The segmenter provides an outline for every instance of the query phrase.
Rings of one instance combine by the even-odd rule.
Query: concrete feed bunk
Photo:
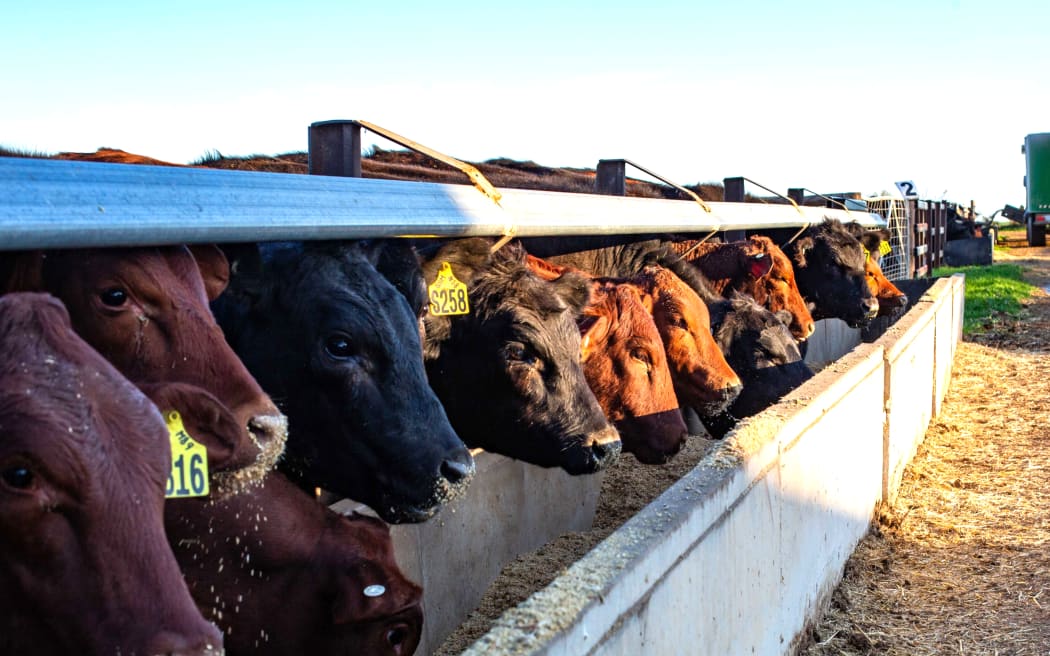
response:
[[[868,527],[876,501],[894,495],[903,470],[940,406],[950,378],[952,357],[961,335],[964,277],[938,280],[905,315],[873,343],[860,345],[773,407],[746,421],[697,467],[548,586],[499,618],[493,629],[463,653],[473,656],[497,654],[664,654],[789,653],[805,623],[819,614],[842,573],[843,565]]]

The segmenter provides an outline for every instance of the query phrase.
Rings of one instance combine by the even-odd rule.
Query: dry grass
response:
[[[923,445],[906,471],[898,498],[879,508],[871,531],[852,556],[826,616],[810,631],[798,655],[821,656],[848,654],[1050,654],[1050,430],[1047,410],[1050,375],[1050,297],[1044,292],[1030,299],[1020,320],[1005,319],[990,332],[960,345],[954,364],[952,383],[940,416],[931,423]],[[1050,250],[1026,249],[1022,252],[997,254],[997,258],[1022,263],[1029,281],[1045,288],[1050,282]]]

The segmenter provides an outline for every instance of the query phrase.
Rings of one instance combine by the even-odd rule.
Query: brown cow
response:
[[[203,619],[194,606],[166,540],[161,518],[170,452],[168,432],[154,405],[72,331],[67,312],[55,298],[42,294],[10,294],[0,299],[0,628],[0,653],[19,655],[205,654],[222,652],[221,634]]]
[[[703,416],[719,413],[738,396],[743,383],[727,362],[712,335],[709,309],[694,289],[670,270],[658,265],[648,265],[632,280],[653,297],[653,317],[663,341],[679,403],[695,409]]]
[[[591,298],[577,321],[581,334],[581,353],[585,377],[606,416],[611,420],[620,434],[624,451],[633,453],[640,462],[653,465],[665,462],[681,449],[688,432],[680,413],[661,337],[652,317],[652,298],[638,287],[621,279],[596,277],[592,282]],[[542,278],[553,280],[569,271],[588,277],[586,273],[527,255],[526,260],[530,269]]]
[[[379,520],[358,515],[344,517],[322,505],[275,470],[260,484],[221,499],[181,499],[177,521],[168,521],[168,537],[200,610],[223,630],[227,656],[282,656],[286,654],[366,654],[408,656],[417,648],[422,628],[421,589],[404,577],[395,562],[388,528]],[[191,417],[187,426],[191,434],[196,430]]]
[[[659,331],[652,316],[653,300],[635,285],[608,279],[597,279],[595,283],[590,304],[585,308],[579,324],[581,329],[581,347],[585,377],[607,416],[619,431],[625,451],[633,453],[640,462],[648,464],[664,463],[680,450],[689,432],[680,413],[668,361]]]
[[[735,291],[747,294],[772,312],[787,310],[791,316],[789,327],[793,336],[800,341],[807,339],[815,331],[815,323],[796,283],[790,258],[766,236],[752,235],[746,241],[726,243],[712,243],[693,240],[673,243],[672,249],[697,266],[717,291],[727,298]]]
[[[899,312],[908,305],[908,297],[896,287],[883,273],[880,264],[882,255],[883,243],[888,248],[890,241],[889,231],[885,229],[869,230],[852,221],[845,226],[861,242],[865,255],[865,270],[866,280],[869,288],[878,301],[879,307],[878,316],[890,316]]]
[[[286,433],[286,420],[232,351],[207,306],[224,288],[229,276],[228,263],[218,248],[177,246],[28,252],[16,254],[6,261],[0,287],[8,291],[50,291],[67,305],[75,331],[136,384],[172,382],[184,383],[204,389],[231,410],[243,432],[234,457],[239,464],[254,462],[258,474],[271,469],[283,450]]]

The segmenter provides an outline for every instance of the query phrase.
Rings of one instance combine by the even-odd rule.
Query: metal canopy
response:
[[[670,200],[512,189],[503,189],[499,206],[472,186],[370,179],[0,157],[0,250],[164,244],[367,238],[409,236],[461,237],[466,236],[542,236],[706,232],[724,230],[796,227],[830,218],[873,226],[885,225],[880,215],[864,212],[770,204],[712,202],[710,214],[690,200]]]

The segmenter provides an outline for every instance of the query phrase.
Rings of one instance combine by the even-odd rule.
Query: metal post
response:
[[[800,206],[804,204],[804,200],[805,194],[803,188],[788,188],[787,193],[788,197]]]
[[[603,160],[598,161],[596,169],[596,192],[605,195],[626,196],[626,160],[620,159]]]
[[[745,197],[744,187],[745,181],[743,177],[732,177],[730,178],[724,178],[724,200],[727,202],[745,202]]]
[[[345,120],[332,120],[312,123],[309,127],[308,142],[308,174],[362,178],[361,155],[361,127],[353,122]]]
[[[724,178],[724,200],[727,202],[745,202],[745,179],[742,177],[732,177],[730,178]],[[743,241],[747,239],[746,230],[727,230],[723,232],[725,242],[732,242]]]

